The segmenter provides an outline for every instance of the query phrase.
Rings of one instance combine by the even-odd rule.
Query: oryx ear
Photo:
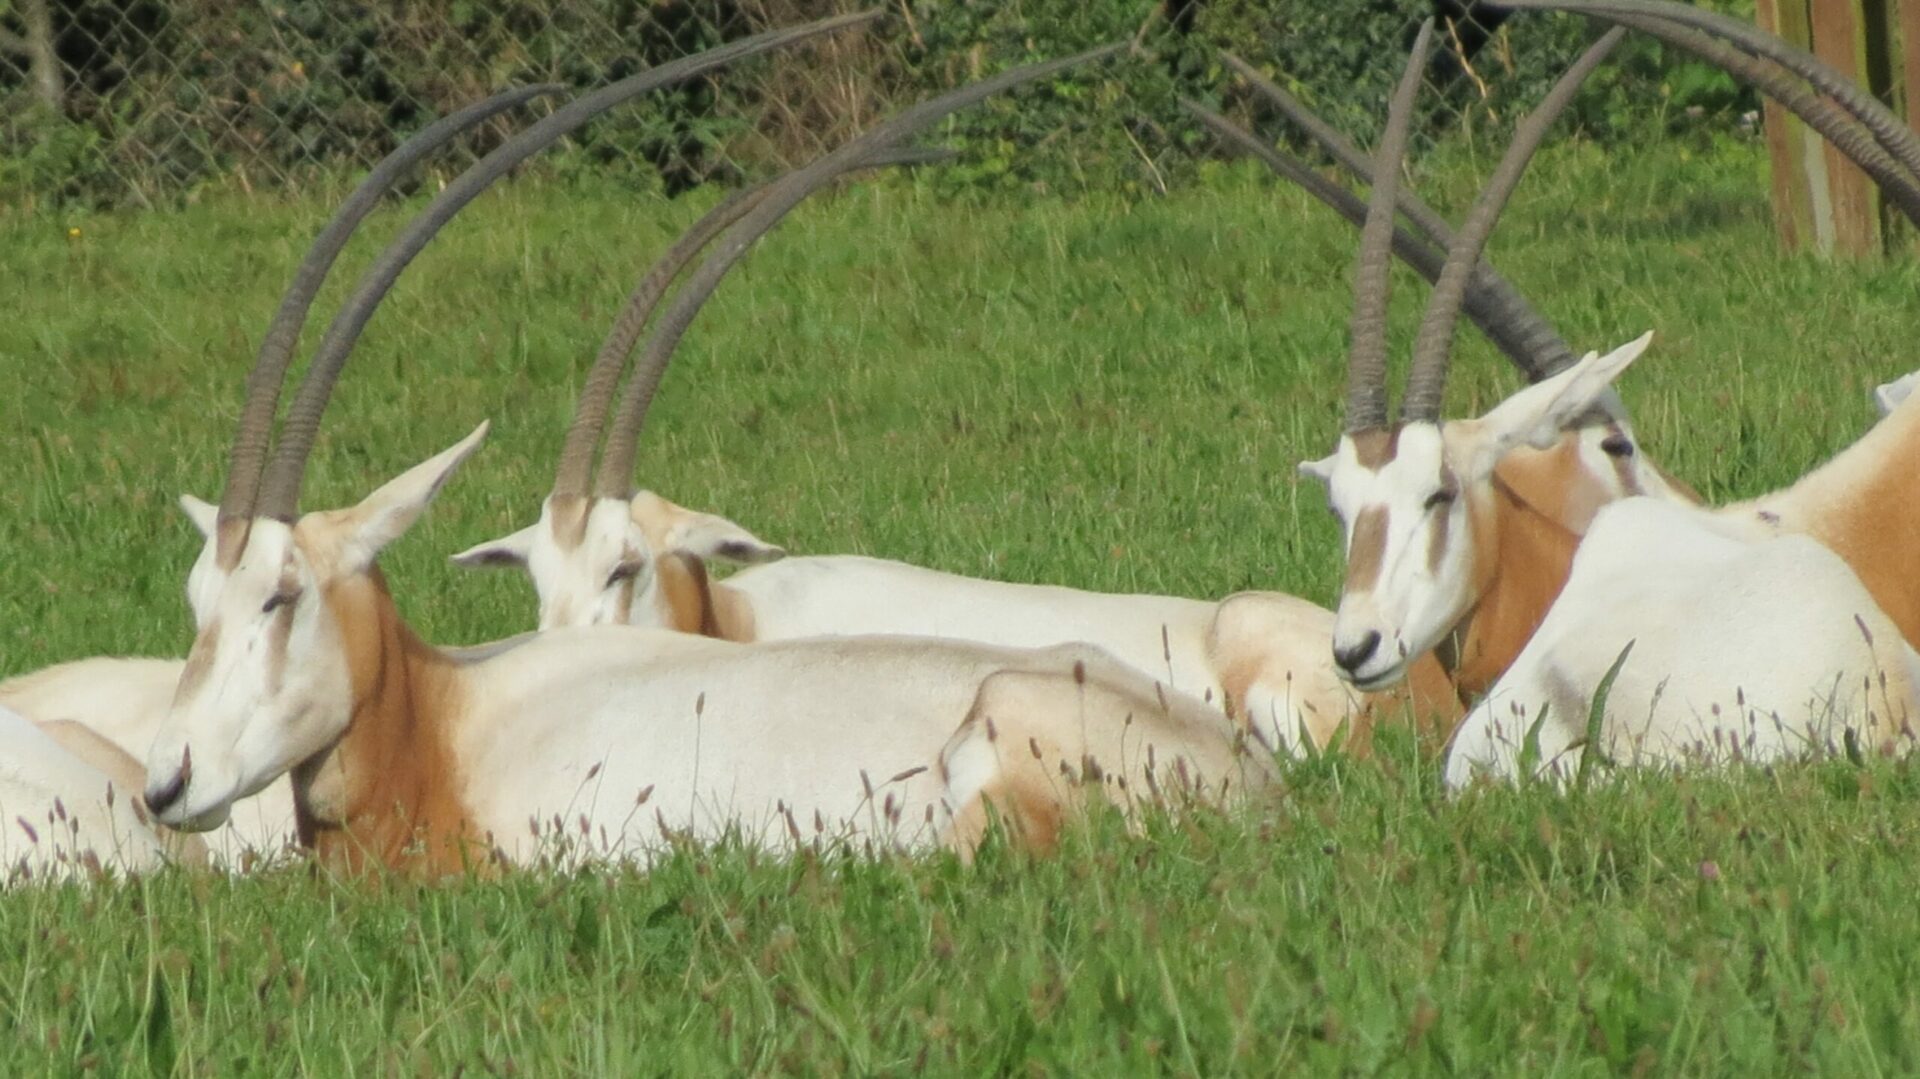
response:
[[[218,507],[191,494],[181,494],[178,499],[178,505],[194,526],[204,538],[211,538],[217,525]]]
[[[1569,368],[1549,378],[1518,391],[1482,417],[1458,426],[1470,445],[1464,466],[1469,482],[1487,477],[1506,453],[1523,444],[1544,449],[1556,443],[1566,428],[1609,394],[1611,382],[1642,354],[1652,339],[1652,331],[1604,355],[1591,352]]]
[[[1920,382],[1920,371],[1915,371],[1876,388],[1874,392],[1874,401],[1880,416],[1885,417],[1895,410],[1911,395],[1916,384]]]
[[[650,491],[642,490],[631,501],[632,519],[646,537],[653,553],[658,557],[674,552],[684,552],[703,559],[715,559],[740,564],[757,564],[785,558],[785,549],[762,540],[736,523],[717,515],[688,510]]]
[[[490,426],[483,421],[471,434],[457,444],[391,480],[352,508],[330,516],[329,524],[339,529],[340,566],[344,571],[369,568],[382,549],[410,529],[454,471],[480,445]]]
[[[1300,475],[1316,479],[1324,483],[1330,482],[1338,457],[1338,453],[1315,460],[1303,460],[1297,466],[1297,470]]]
[[[540,524],[535,524],[505,536],[479,544],[450,557],[453,564],[470,569],[497,568],[525,568],[529,560],[533,539]]]

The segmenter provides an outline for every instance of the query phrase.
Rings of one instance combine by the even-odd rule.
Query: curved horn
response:
[[[1518,126],[1513,140],[1464,221],[1433,292],[1418,333],[1403,408],[1404,419],[1410,422],[1438,422],[1454,331],[1470,273],[1475,266],[1507,200],[1551,126],[1575,96],[1585,79],[1595,70],[1626,33],[1621,27],[1610,28],[1563,74],[1540,103]]]
[[[1265,163],[1271,170],[1296,184],[1358,228],[1364,224],[1367,204],[1348,189],[1323,177],[1309,166],[1217,113],[1191,100],[1182,100],[1182,107],[1223,141]],[[1506,305],[1486,287],[1482,276],[1501,282],[1509,291],[1513,287],[1483,262],[1467,292],[1464,312],[1493,344],[1530,378],[1538,356],[1524,330],[1509,318]],[[1393,253],[1430,283],[1436,282],[1446,259],[1444,250],[1396,225],[1392,238]],[[1412,196],[1403,194],[1401,206],[1404,213]],[[1515,291],[1516,302],[1533,311]]]
[[[589,369],[565,435],[551,492],[552,496],[585,495],[590,478],[593,454],[625,359],[657,305],[679,273],[717,235],[751,209],[766,194],[768,183],[733,191],[685,231],[666,252],[659,256],[625,301]]]
[[[1552,324],[1513,285],[1483,260],[1475,269],[1468,293],[1469,314],[1531,382],[1539,381],[1571,365],[1578,357]],[[1276,109],[1306,132],[1341,165],[1367,185],[1373,183],[1371,165],[1358,148],[1289,93],[1236,56],[1222,52],[1223,59]],[[1398,209],[1443,254],[1453,243],[1453,232],[1447,221],[1410,190],[1401,193]],[[1503,326],[1498,334],[1473,313],[1482,313]]]
[[[1871,133],[1840,106],[1810,91],[1800,79],[1777,63],[1748,54],[1705,33],[1654,18],[1620,15],[1612,20],[1688,52],[1751,86],[1796,116],[1869,175],[1896,206],[1915,224],[1920,226],[1920,179],[1909,173],[1882,148]]]
[[[1390,104],[1386,127],[1376,153],[1374,176],[1354,279],[1355,304],[1351,322],[1345,429],[1350,432],[1386,427],[1388,421],[1386,379],[1386,323],[1390,293],[1390,247],[1398,196],[1399,176],[1411,125],[1411,111],[1424,74],[1433,27],[1432,18],[1423,20],[1404,71]]]
[[[288,366],[311,304],[340,253],[359,225],[385,194],[410,168],[457,135],[483,121],[534,98],[565,89],[554,83],[509,90],[457,111],[421,129],[381,160],[348,196],[314,240],[272,318],[247,381],[245,401],[231,452],[218,516],[226,520],[252,516],[275,413]]]
[[[876,19],[884,12],[866,11],[758,34],[659,66],[575,99],[511,138],[456,178],[394,239],[362,277],[324,335],[283,424],[281,442],[268,466],[257,512],[287,521],[294,517],[305,463],[332,389],[351,350],[373,312],[402,271],[449,220],[507,171],[600,113],[651,90],[699,75],[737,60]]]
[[[597,496],[618,498],[631,496],[631,480],[644,418],[674,350],[723,277],[748,249],[824,180],[847,169],[847,162],[860,160],[895,145],[951,113],[1006,89],[1111,55],[1126,46],[1118,42],[1068,57],[1014,69],[915,105],[778,181],[760,202],[721,238],[716,248],[692,274],[654,330],[629,379],[609,435],[595,487]]]
[[[1743,51],[1770,60],[1807,79],[1811,85],[1858,119],[1885,151],[1916,176],[1920,176],[1920,135],[1907,127],[1888,107],[1812,54],[1738,19],[1667,0],[1512,0],[1501,0],[1501,7],[1526,10],[1566,10],[1619,22],[1618,16],[1645,16],[1692,28],[1734,44]]]
[[[589,369],[562,447],[551,494],[585,496],[589,484],[594,448],[602,433],[611,400],[626,359],[674,279],[711,240],[757,206],[776,180],[733,192],[694,223],[649,269],[622,306]],[[943,159],[948,153],[908,147],[856,162],[848,171],[899,165],[920,165]]]

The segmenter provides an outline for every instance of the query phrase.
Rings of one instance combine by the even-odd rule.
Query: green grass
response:
[[[340,882],[298,868],[240,881],[171,874],[117,888],[23,891],[0,898],[0,1074],[115,1071],[501,1074],[983,1071],[1269,1073],[1284,1069],[1490,1073],[1911,1071],[1920,1066],[1920,868],[1908,865],[1920,772],[1884,762],[1677,780],[1630,779],[1568,798],[1533,789],[1441,798],[1430,761],[1389,732],[1376,762],[1312,761],[1291,768],[1288,790],[1243,815],[1159,822],[1136,838],[1106,821],[1042,864],[991,848],[981,865],[687,852],[654,871],[445,883]],[[1352,234],[1252,170],[1225,167],[1165,200],[943,200],[905,180],[861,189],[802,211],[732,278],[689,339],[651,418],[641,480],[680,502],[724,513],[798,552],[863,551],[991,577],[1209,596],[1260,586],[1330,600],[1339,575],[1335,525],[1293,463],[1326,452],[1337,428]],[[197,542],[171,503],[178,491],[217,495],[229,426],[258,331],[325,206],[218,198],[178,213],[1,219],[0,420],[0,675],[96,653],[180,654],[192,635],[179,591]],[[1766,220],[1758,149],[1730,143],[1706,153],[1556,147],[1539,162],[1496,242],[1496,257],[1580,347],[1607,347],[1654,327],[1658,342],[1621,385],[1651,452],[1715,500],[1756,494],[1803,473],[1870,423],[1867,390],[1915,365],[1916,266],[1845,266],[1780,255]],[[641,265],[710,195],[670,204],[611,190],[524,186],[488,196],[421,258],[375,321],[337,396],[307,484],[309,507],[342,505],[491,417],[495,435],[385,563],[405,611],[432,640],[467,643],[528,628],[534,604],[523,579],[456,574],[443,556],[533,516],[586,358]],[[1518,382],[1487,348],[1464,335],[1451,394],[1454,415],[1489,407]],[[1484,162],[1456,147],[1423,178],[1443,205],[1459,208]],[[1395,339],[1408,341],[1425,290],[1401,277]],[[400,216],[374,219],[329,302]]]

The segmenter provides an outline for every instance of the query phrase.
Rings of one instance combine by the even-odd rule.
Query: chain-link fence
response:
[[[1430,134],[1452,130],[1477,114],[1498,120],[1514,101],[1530,101],[1593,34],[1579,19],[1541,17],[1509,22],[1464,0],[1026,0],[895,0],[890,17],[873,30],[839,35],[656,96],[594,122],[539,166],[618,174],[671,191],[803,160],[911,99],[1020,63],[1130,36],[1150,58],[1087,72],[965,115],[946,134],[969,152],[951,174],[963,183],[1009,176],[1028,182],[1165,185],[1206,145],[1176,107],[1181,96],[1244,108],[1216,51],[1228,46],[1284,81],[1358,138],[1369,138],[1419,17],[1437,13],[1447,20],[1427,99]],[[559,82],[583,90],[760,30],[854,8],[852,0],[36,0],[0,0],[0,207],[54,200],[151,204],[212,184],[297,190],[362,169],[432,118],[512,83]],[[1667,58],[1650,42],[1622,52],[1589,92],[1574,122],[1606,136],[1674,105],[1731,113],[1743,107],[1732,84],[1706,75],[1676,100]],[[441,167],[460,168],[500,139],[516,120],[501,118],[473,135]]]
[[[38,105],[38,118],[10,109],[21,127],[7,147],[16,158],[38,154],[31,185],[45,190],[61,171],[76,182],[120,191],[82,192],[147,202],[216,178],[248,186],[298,187],[314,177],[369,165],[407,133],[445,112],[509,84],[549,81],[587,89],[790,19],[789,7],[830,13],[833,3],[787,5],[777,0],[645,4],[612,0],[432,0],[371,4],[300,0],[264,4],[218,0],[12,0],[13,45],[0,77]],[[751,163],[805,152],[861,123],[877,104],[858,93],[853,73],[885,65],[874,38],[843,34],[806,47],[805,66],[754,64],[745,80],[703,81],[650,98],[649,108],[623,110],[585,132],[572,148],[589,162],[634,162],[670,187],[685,187]],[[31,47],[35,8],[47,12],[59,73],[52,81],[38,77]],[[461,166],[502,137],[513,120],[502,118],[465,142],[449,163]]]

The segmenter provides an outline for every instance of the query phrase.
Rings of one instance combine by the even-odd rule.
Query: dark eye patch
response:
[[[291,607],[299,599],[301,594],[299,590],[285,590],[274,593],[263,605],[262,614],[270,614],[284,607]]]
[[[1634,446],[1630,438],[1620,433],[1612,433],[1601,442],[1601,449],[1609,455],[1618,458],[1632,457],[1634,450]]]
[[[1450,487],[1443,487],[1432,493],[1425,501],[1424,508],[1429,511],[1451,504],[1457,496],[1457,490]]]

